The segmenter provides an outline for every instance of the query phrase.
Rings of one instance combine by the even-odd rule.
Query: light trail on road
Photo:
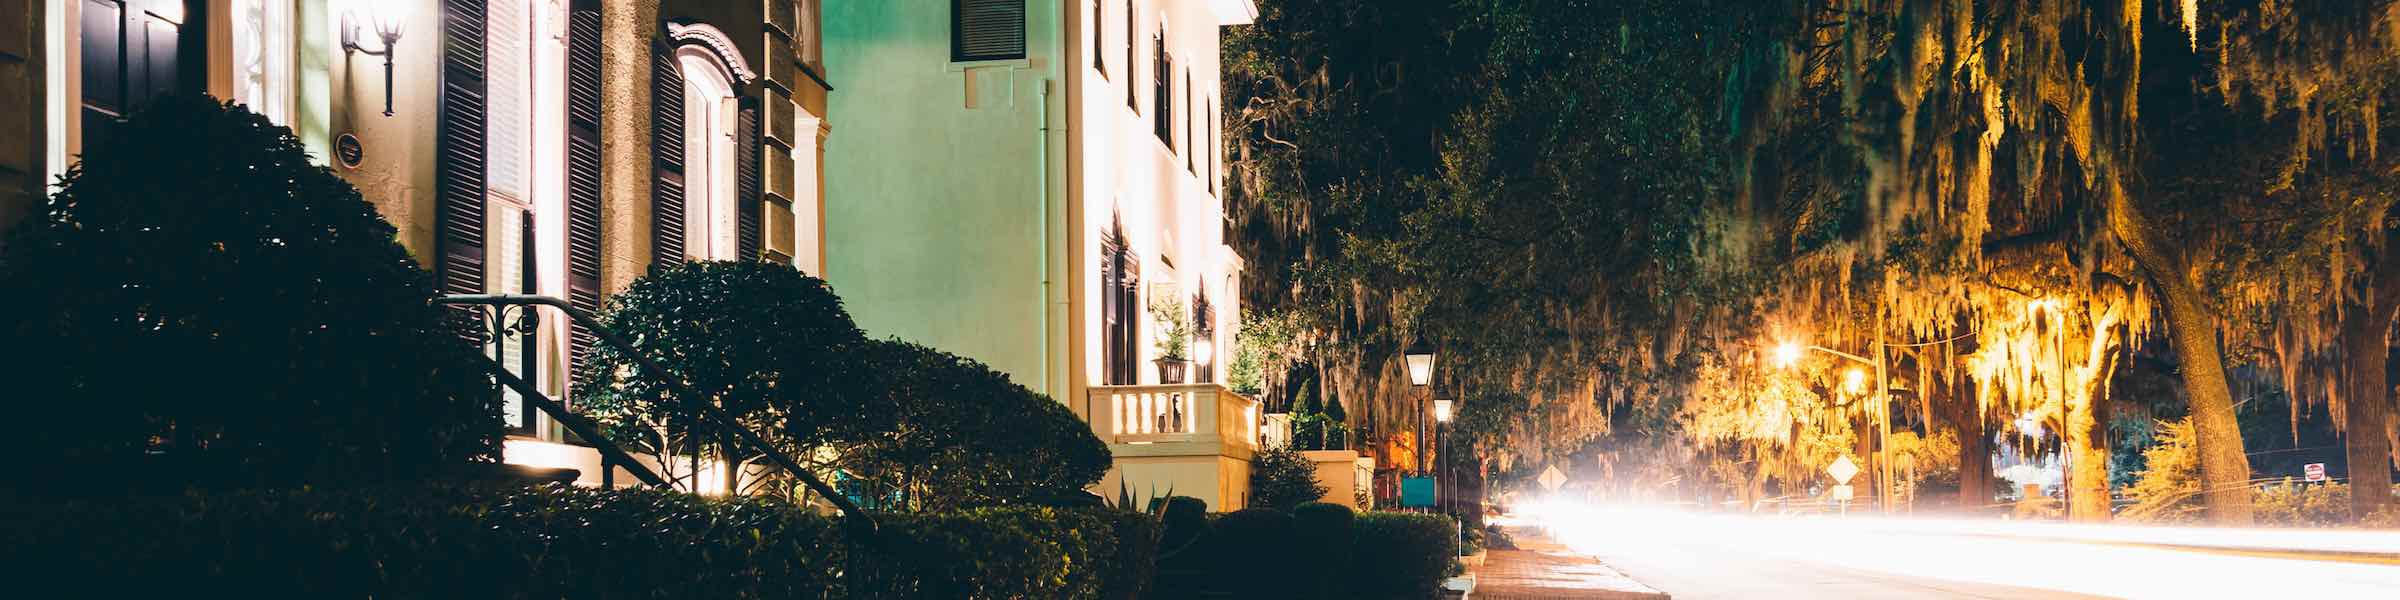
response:
[[[2126,598],[2400,598],[2400,533],[2367,531],[2223,529],[2180,527],[2100,526],[1979,520],[1848,517],[1772,517],[1731,515],[1642,507],[1551,502],[1532,505],[1519,514],[1525,525],[1545,526],[1561,542],[1612,563],[1630,576],[1686,600],[1717,597],[2041,597],[2062,593]]]

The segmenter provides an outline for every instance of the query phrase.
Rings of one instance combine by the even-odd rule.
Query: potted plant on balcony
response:
[[[1156,345],[1159,356],[1154,362],[1159,368],[1159,384],[1184,384],[1189,365],[1190,349],[1193,333],[1191,321],[1185,317],[1185,306],[1181,299],[1172,295],[1167,295],[1154,300],[1149,307],[1153,323],[1158,327]]]

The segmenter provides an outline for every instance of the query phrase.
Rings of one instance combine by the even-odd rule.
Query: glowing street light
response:
[[[1863,370],[1854,367],[1846,371],[1844,378],[1845,390],[1852,394],[1859,394],[1864,392],[1866,388],[1866,375]]]
[[[1446,423],[1452,419],[1453,413],[1453,400],[1445,399],[1438,399],[1434,401],[1434,415],[1437,422]]]
[[[1773,351],[1773,359],[1778,368],[1789,368],[1799,361],[1804,351],[1803,347],[1796,343],[1787,341],[1778,345]]]
[[[1436,356],[1435,350],[1420,337],[1405,351],[1405,357],[1409,379],[1413,386],[1422,387],[1430,384]]]

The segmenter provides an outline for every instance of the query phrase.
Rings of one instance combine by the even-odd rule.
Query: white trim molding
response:
[[[758,80],[758,74],[746,62],[732,38],[719,29],[704,23],[692,23],[688,24],[669,22],[667,26],[669,37],[678,45],[697,45],[705,48],[717,56],[734,77],[736,86],[745,85]]]

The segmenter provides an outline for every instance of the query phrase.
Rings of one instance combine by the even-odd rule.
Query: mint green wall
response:
[[[1057,80],[1057,8],[1043,1],[1028,0],[1028,60],[1006,65],[959,65],[950,62],[951,0],[827,0],[823,7],[824,56],[834,88],[828,112],[836,116],[825,154],[826,277],[870,337],[897,337],[986,362],[1029,387],[1056,393],[1059,384],[1044,380],[1044,353],[1064,358],[1064,349],[1045,346],[1044,278],[1045,244],[1063,249],[1064,239],[1044,241],[1045,204],[1063,197],[1063,181],[1044,179],[1043,82]],[[1052,83],[1051,105],[1064,105],[1063,85]],[[1058,161],[1065,149],[1052,143],[1048,158]]]

